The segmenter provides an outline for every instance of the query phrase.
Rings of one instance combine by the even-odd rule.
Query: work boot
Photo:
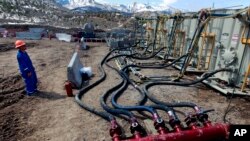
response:
[[[32,92],[27,92],[26,94],[29,96],[31,96],[40,92],[40,91],[36,89]]]

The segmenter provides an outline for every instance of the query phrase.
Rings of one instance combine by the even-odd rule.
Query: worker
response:
[[[20,72],[22,77],[23,77],[26,87],[26,94],[30,96],[33,94],[38,92],[37,89],[37,78],[36,74],[35,69],[33,66],[32,62],[28,54],[25,50],[26,50],[26,44],[25,42],[21,40],[17,40],[15,43],[15,48],[19,49],[18,50],[17,55],[17,59],[19,67]]]

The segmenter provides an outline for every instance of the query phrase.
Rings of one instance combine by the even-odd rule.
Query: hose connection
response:
[[[145,130],[138,122],[134,117],[133,119],[132,117],[131,122],[130,130],[134,137],[134,138],[138,138],[145,137],[147,134]]]
[[[192,113],[187,114],[186,119],[185,117],[185,121],[188,127],[192,128],[196,128],[196,127],[198,123],[198,121],[204,124],[204,126],[210,126],[211,124],[211,123],[208,119],[209,117],[207,113],[210,112],[214,111],[214,109],[204,110],[203,111],[200,107],[199,109],[196,105],[195,109],[196,113],[192,114]]]
[[[158,133],[161,134],[166,134],[168,132],[166,127],[165,124],[164,120],[163,119],[159,117],[160,118],[157,118],[154,122],[154,126]]]
[[[198,121],[196,115],[197,114],[189,114],[191,113],[187,114],[185,120],[184,120],[187,126],[191,129],[196,129],[197,125],[198,125]]]
[[[121,127],[120,127],[115,119],[114,119],[109,123],[111,123],[110,130],[110,136],[111,136],[113,141],[119,141],[122,134],[122,130]]]
[[[209,117],[207,113],[210,112],[214,111],[214,109],[210,109],[208,110],[201,110],[200,113],[197,114],[197,119],[205,125],[203,126],[211,126],[211,121],[209,121],[208,117],[209,119]]]
[[[179,132],[181,130],[180,123],[181,123],[179,119],[176,118],[173,112],[174,111],[168,111],[167,114],[168,112],[169,119],[169,123],[172,128],[177,132]]]

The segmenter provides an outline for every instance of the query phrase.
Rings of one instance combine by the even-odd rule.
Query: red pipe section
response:
[[[114,118],[111,122],[111,127],[109,133],[110,131],[110,136],[112,137],[112,141],[120,141],[120,136],[121,138],[122,131],[120,127],[117,123],[115,119]]]
[[[65,83],[65,89],[68,97],[73,97],[74,96],[73,93],[72,86],[71,82],[67,81]]]
[[[205,124],[204,127],[200,127],[192,128],[188,130],[177,130],[174,132],[161,134],[159,135],[151,135],[144,137],[141,138],[137,136],[136,138],[120,140],[115,140],[118,141],[215,141],[219,140],[228,139],[229,133],[229,125],[217,123],[217,124],[212,125],[210,124]]]

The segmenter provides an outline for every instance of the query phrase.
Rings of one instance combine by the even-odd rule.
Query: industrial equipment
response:
[[[209,69],[228,68],[232,68],[236,71],[232,72],[224,72],[216,74],[213,79],[209,80],[205,80],[204,83],[214,88],[227,95],[230,94],[243,95],[241,96],[249,95],[250,92],[249,87],[249,79],[250,51],[250,47],[248,42],[250,37],[249,24],[250,10],[244,14],[239,14],[229,19],[223,19],[224,26],[221,27],[221,35],[219,43],[216,47],[218,51],[214,55],[215,59],[214,60],[214,67]],[[233,11],[225,11],[228,13]],[[240,10],[236,10],[235,12]],[[213,66],[212,64],[209,65]]]

